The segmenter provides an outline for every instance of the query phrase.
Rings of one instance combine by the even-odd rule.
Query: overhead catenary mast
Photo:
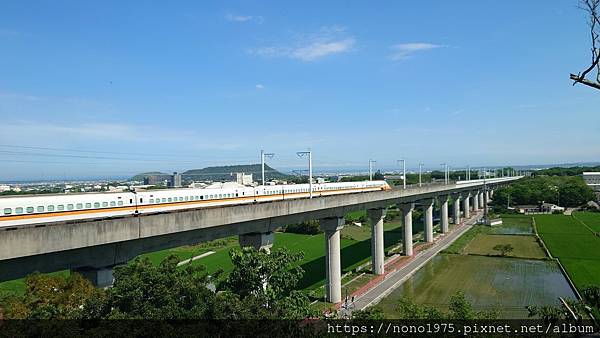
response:
[[[272,153],[265,153],[264,150],[261,150],[261,165],[262,179],[261,183],[264,187],[265,183],[265,158],[271,158],[276,154]]]
[[[309,198],[313,197],[312,168],[312,152],[310,148],[306,151],[297,152],[298,157],[303,157],[306,155],[308,155],[309,175]]]

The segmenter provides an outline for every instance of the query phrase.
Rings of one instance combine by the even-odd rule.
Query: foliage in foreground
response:
[[[531,306],[527,308],[530,317],[542,319],[547,324],[554,324],[560,321],[574,322],[586,316],[594,307],[597,312],[600,307],[600,287],[596,286],[590,286],[583,289],[581,293],[583,298],[582,300],[565,299],[565,301],[573,312],[577,317],[577,320],[572,315],[567,309],[566,307],[561,304],[557,306]]]
[[[474,310],[472,305],[466,298],[464,292],[458,292],[450,298],[449,310],[445,312],[432,307],[421,305],[416,303],[410,298],[401,298],[396,309],[398,314],[398,319],[405,319],[414,320],[418,319],[429,320],[471,320],[494,319],[498,317],[498,310],[486,311],[478,311]],[[354,319],[383,319],[383,313],[380,308],[374,307],[360,311],[356,311],[352,314]]]
[[[234,269],[226,278],[220,272],[210,277],[203,266],[187,264],[182,268],[177,268],[178,258],[172,255],[156,266],[147,259],[137,259],[130,264],[116,268],[114,287],[107,289],[97,289],[78,274],[65,277],[35,274],[27,278],[27,289],[24,295],[11,297],[4,302],[4,318],[27,319],[238,319],[268,319],[272,318],[299,319],[315,315],[311,310],[307,296],[294,289],[304,272],[296,263],[302,258],[302,254],[293,254],[283,248],[270,254],[248,248],[231,250],[230,254]]]

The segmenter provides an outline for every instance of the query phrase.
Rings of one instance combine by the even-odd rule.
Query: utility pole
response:
[[[309,176],[309,198],[313,197],[312,168],[312,152],[310,148],[306,151],[297,152],[297,155],[301,158],[305,156],[306,155],[308,156]]]
[[[422,170],[423,164],[421,163],[419,163],[419,187],[423,186],[422,185]]]
[[[371,182],[372,178],[372,163],[376,163],[376,161],[371,159],[369,159],[369,179]]]
[[[396,161],[398,162],[396,163],[402,162],[403,174],[403,189],[406,189],[406,170],[405,159],[401,159]]]
[[[265,158],[271,158],[276,154],[272,153],[265,153],[264,150],[261,150],[261,163],[262,181],[262,185],[264,186],[266,185],[265,180]]]
[[[471,175],[470,170],[471,172],[470,168],[470,165],[467,165],[466,180],[469,181],[470,181],[470,173]]]

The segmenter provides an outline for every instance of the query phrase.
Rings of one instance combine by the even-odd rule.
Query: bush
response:
[[[284,229],[284,232],[313,235],[320,233],[321,231],[319,227],[319,222],[316,220],[312,220],[303,222],[300,223],[287,225]]]

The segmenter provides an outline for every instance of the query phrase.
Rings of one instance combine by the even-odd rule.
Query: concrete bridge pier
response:
[[[461,203],[461,196],[462,195],[459,194],[455,195],[453,206],[453,224],[460,224],[461,213],[460,209]]]
[[[255,233],[243,234],[239,235],[239,239],[240,247],[251,247],[257,250],[263,249],[269,253],[274,241],[274,232],[266,232],[264,233]]]
[[[383,228],[386,209],[383,208],[379,209],[370,209],[367,211],[371,224],[371,246],[372,270],[373,274],[378,275],[384,274],[384,230]]]
[[[326,282],[325,287],[326,291],[327,301],[333,303],[338,303],[342,301],[341,290],[341,262],[340,239],[340,231],[345,223],[344,218],[342,217],[336,217],[332,218],[325,218],[320,220],[320,227],[325,233],[326,257]]]
[[[404,236],[403,241],[404,239],[403,247],[404,245],[404,256],[413,256],[413,243],[412,236],[413,238],[412,229],[412,212],[414,209],[415,203],[406,203],[401,206],[403,216]]]
[[[471,194],[472,198],[472,210],[473,212],[477,212],[479,208],[478,207],[479,201],[478,194],[480,194],[476,191]]]
[[[493,199],[494,191],[493,189],[490,189],[490,199]]]
[[[441,204],[440,209],[440,225],[442,233],[447,233],[449,229],[448,230],[449,225],[448,216],[448,204],[449,196],[447,195],[443,195],[439,197],[439,199]]]
[[[85,267],[77,268],[71,271],[81,274],[85,279],[90,281],[94,286],[99,287],[109,287],[113,285],[114,281],[113,270],[114,266],[107,267],[98,268],[94,267]]]
[[[479,205],[480,209],[483,209],[485,205],[484,202],[484,194],[485,194],[482,190],[478,196],[479,198]]]
[[[426,199],[421,202],[423,206],[425,226],[424,232],[425,236],[425,241],[429,243],[433,242],[433,211],[434,199]]]
[[[463,214],[464,218],[469,218],[470,216],[470,207],[469,203],[471,198],[471,194],[469,193],[465,196],[463,204]]]
[[[486,192],[485,197],[488,202],[489,202],[491,197],[489,188],[487,191],[486,189]]]

